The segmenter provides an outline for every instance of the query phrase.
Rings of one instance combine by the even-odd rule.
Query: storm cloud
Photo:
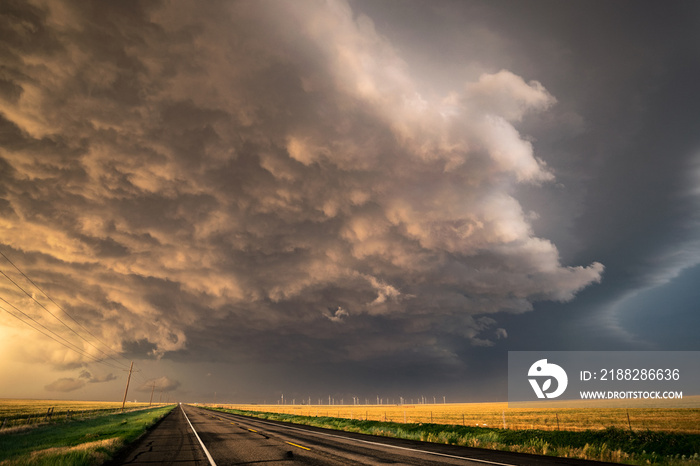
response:
[[[376,2],[335,0],[206,2],[177,1],[112,3],[36,0],[3,2],[0,12],[0,194],[0,314],[0,370],[11,372],[19,363],[33,366],[46,391],[107,390],[121,398],[131,359],[135,361],[133,388],[209,397],[309,396],[313,390],[368,392],[428,388],[480,398],[502,395],[507,349],[691,349],[696,343],[686,336],[696,318],[689,289],[698,265],[698,203],[697,76],[697,6],[630,2],[594,5],[576,2]],[[659,322],[667,311],[672,317],[662,333],[644,322]]]
[[[548,111],[557,101],[539,81],[528,81],[507,69],[483,74],[444,95],[421,86],[390,41],[377,32],[371,18],[354,13],[346,2],[260,2],[144,4],[17,3],[6,9],[4,47],[0,155],[3,167],[1,237],[6,251],[93,331],[119,351],[145,347],[153,355],[241,348],[257,342],[253,357],[266,358],[271,351],[318,361],[371,359],[416,349],[434,359],[453,358],[449,342],[456,336],[480,346],[507,335],[492,313],[529,311],[536,300],[570,301],[580,289],[601,280],[602,264],[565,265],[553,243],[532,233],[533,212],[525,211],[515,195],[517,186],[555,183],[556,175],[536,154],[536,146],[517,128],[529,115]],[[18,294],[4,282],[4,293]]]

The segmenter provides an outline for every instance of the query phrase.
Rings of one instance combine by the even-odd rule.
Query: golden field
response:
[[[637,430],[648,430],[675,432],[700,433],[700,395],[683,399],[684,408],[649,408],[640,403],[633,408],[606,407],[588,408],[574,402],[563,404],[561,408],[547,409],[533,407],[509,408],[507,402],[479,403],[451,403],[404,405],[267,405],[245,404],[218,404],[214,406],[225,408],[320,417],[325,416],[351,419],[414,423],[429,423],[503,428],[516,429],[568,430],[573,431],[614,427]]]
[[[52,418],[67,416],[70,411],[70,416],[89,416],[116,410],[121,410],[122,402],[82,401],[53,400],[0,399],[0,426],[7,427],[37,422],[45,419],[49,409],[53,407]],[[148,403],[136,403],[126,402],[125,410],[139,409],[148,407]]]

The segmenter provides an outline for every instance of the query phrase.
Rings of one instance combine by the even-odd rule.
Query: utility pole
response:
[[[130,367],[127,382],[124,396],[122,408],[121,412],[123,413],[126,400],[127,396],[130,379],[133,367],[133,362],[132,360]]]
[[[152,403],[153,395],[155,387],[155,380],[153,383],[152,391],[149,403],[149,407],[150,407]]]

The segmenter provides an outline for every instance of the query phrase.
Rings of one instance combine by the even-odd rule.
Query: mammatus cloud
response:
[[[507,69],[486,74],[447,95],[435,95],[412,80],[411,70],[366,16],[356,17],[347,3],[310,1],[289,3],[250,2],[215,4],[177,3],[128,11],[109,3],[85,9],[70,2],[15,5],[26,20],[8,29],[0,118],[1,210],[0,243],[49,293],[115,349],[147,348],[154,357],[185,350],[213,351],[210,357],[243,357],[237,349],[254,347],[244,357],[265,357],[286,347],[285,357],[322,360],[382,358],[410,349],[437,359],[454,357],[449,342],[458,337],[483,346],[508,335],[489,314],[528,311],[536,300],[571,300],[580,289],[601,280],[602,264],[570,267],[561,264],[555,244],[536,236],[514,192],[519,183],[539,184],[554,181],[554,172],[535,156],[533,146],[516,128],[529,113],[545,111],[557,102],[538,81],[527,82]],[[21,299],[11,284],[1,283],[3,295]],[[82,381],[64,379],[51,385],[56,390]]]

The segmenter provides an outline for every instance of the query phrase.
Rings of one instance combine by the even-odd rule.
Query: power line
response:
[[[126,364],[124,364],[108,354],[81,335],[57,316],[49,310],[41,303],[6,274],[0,270],[0,273],[48,313],[81,339],[101,353],[110,359],[126,368]],[[114,352],[111,348],[103,342],[80,323],[59,305],[30,278],[23,272],[0,250],[0,255],[11,264],[14,268],[43,294],[66,315],[70,318],[84,330],[104,346]]]
[[[9,263],[26,279],[48,299],[59,309],[79,326],[95,339],[102,344],[111,351],[113,351],[110,347],[91,332],[64,309],[54,300],[40,287],[28,276],[15,264],[0,250],[0,255]]]
[[[1,274],[48,313],[84,341],[111,360],[123,366],[118,367],[106,362],[105,359],[100,359],[86,352],[42,324],[4,299],[0,297],[1,300],[32,321],[57,337],[56,338],[38,328],[27,321],[0,306],[1,309],[22,322],[67,348],[80,354],[94,361],[122,371],[131,371],[130,369],[126,369],[127,365],[120,362],[93,344],[81,335],[57,316],[47,309],[43,304],[38,301],[29,293],[2,271],[0,271]],[[116,351],[112,349],[108,345],[79,322],[53,299],[0,250],[0,255],[10,264],[28,281],[61,311],[87,333],[111,352],[118,355]],[[145,383],[149,381],[137,370],[132,373]]]
[[[46,333],[30,323],[1,306],[0,308],[17,319],[55,341],[65,347],[81,355],[91,359],[95,362],[101,363],[116,369],[122,370],[122,368],[109,363],[103,359],[99,359],[76,346],[39,322],[35,319],[18,308],[0,296],[0,300],[4,302],[10,306],[25,317],[55,336],[56,338]]]
[[[30,294],[19,285],[2,271],[0,269],[0,273],[41,307],[50,315],[57,320],[67,328],[88,344],[96,349],[103,354],[108,358],[114,360],[116,363],[121,364],[120,362],[116,360],[86,339],[63,321],[58,317],[47,309],[44,305],[39,302]],[[1,298],[4,302],[8,302]],[[61,337],[64,341],[68,341],[67,340],[66,340]],[[52,331],[52,333],[56,333]]]

